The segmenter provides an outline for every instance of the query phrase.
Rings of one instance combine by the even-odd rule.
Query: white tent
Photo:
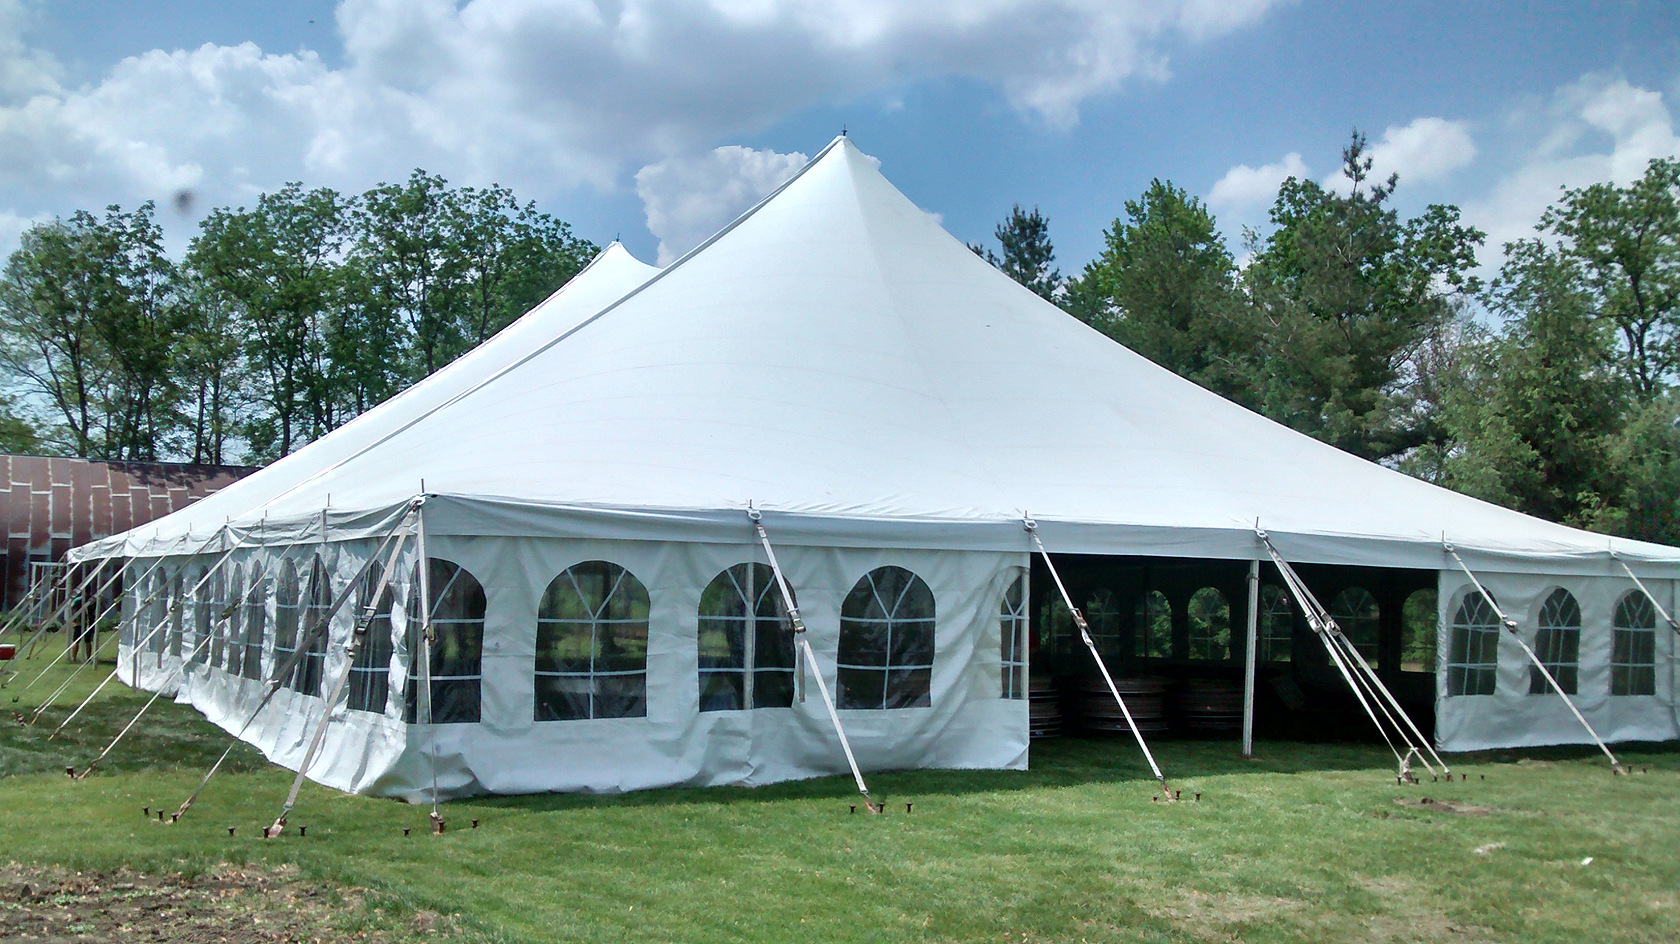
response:
[[[387,704],[373,712],[337,707],[325,756],[309,775],[343,789],[413,795],[437,772],[444,793],[628,789],[672,783],[757,783],[839,770],[833,733],[815,704],[708,711],[702,692],[749,685],[753,645],[734,637],[721,664],[706,635],[753,628],[756,587],[739,587],[750,614],[730,617],[708,597],[733,565],[761,561],[745,510],[762,510],[831,685],[858,693],[879,658],[889,705],[903,680],[906,707],[842,710],[864,766],[1020,767],[1027,761],[1027,708],[1009,681],[1006,610],[1028,565],[1027,513],[1053,552],[1249,561],[1258,558],[1257,523],[1292,561],[1440,572],[1437,742],[1446,749],[1577,741],[1585,736],[1556,696],[1529,694],[1527,661],[1513,641],[1487,632],[1442,541],[1450,541],[1530,637],[1543,619],[1558,629],[1557,588],[1577,601],[1576,702],[1608,738],[1675,738],[1672,634],[1646,629],[1612,545],[1672,611],[1678,549],[1582,533],[1451,493],[1319,443],[1225,401],[1106,339],[988,266],[894,188],[850,141],[840,137],[757,208],[657,275],[616,246],[529,316],[427,381],[303,450],[183,511],[82,550],[83,557],[167,558],[162,574],[227,558],[274,582],[285,557],[337,592],[422,491],[428,556],[460,566],[473,580],[452,619],[482,627],[482,651],[446,654],[456,697],[476,699],[471,722],[406,724],[403,703],[412,555],[397,574]],[[159,648],[140,684],[171,685],[218,723],[237,729],[262,685],[237,673],[173,659],[174,641]],[[246,736],[280,763],[296,764],[321,698],[300,692],[273,705]],[[867,623],[913,640],[924,618],[933,649],[848,656]],[[885,566],[896,596],[861,616],[859,580]],[[645,627],[644,653],[602,644],[620,626]],[[348,607],[318,671],[336,678]],[[258,621],[290,620],[266,584]]]

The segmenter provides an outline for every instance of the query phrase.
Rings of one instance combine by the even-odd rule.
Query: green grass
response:
[[[757,789],[666,790],[616,797],[563,795],[487,798],[448,804],[449,833],[428,837],[424,809],[306,786],[292,820],[310,831],[264,842],[257,833],[277,813],[291,777],[243,747],[181,825],[144,821],[141,806],[175,808],[228,740],[190,710],[162,701],[101,771],[78,783],[64,776],[63,766],[84,764],[144,700],[113,684],[72,741],[46,743],[46,730],[8,724],[0,735],[0,858],[84,868],[192,872],[230,864],[293,864],[314,879],[371,889],[402,909],[458,914],[470,934],[505,941],[1437,941],[1680,941],[1680,753],[1661,748],[1626,749],[1624,758],[1648,774],[1613,778],[1601,757],[1570,749],[1461,759],[1471,781],[1398,787],[1382,747],[1262,743],[1258,760],[1244,761],[1231,742],[1160,742],[1158,757],[1186,798],[1201,790],[1201,802],[1155,803],[1147,770],[1130,741],[1063,740],[1035,745],[1031,772],[922,771],[874,774],[870,787],[889,801],[886,817],[851,814],[850,779],[832,778]],[[1395,803],[1426,797],[1483,807],[1479,816]],[[52,686],[44,683],[21,696],[18,708]]]

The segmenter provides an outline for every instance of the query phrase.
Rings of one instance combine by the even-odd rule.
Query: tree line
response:
[[[153,204],[85,212],[31,226],[0,274],[0,367],[6,382],[0,402],[0,449],[101,459],[263,463],[292,452],[434,371],[502,328],[563,284],[594,256],[597,247],[573,235],[570,227],[500,187],[452,187],[443,178],[417,170],[402,184],[382,184],[354,197],[291,183],[245,207],[214,209],[203,219],[179,262],[168,256]]]
[[[1291,177],[1276,193],[1266,234],[1247,231],[1236,256],[1206,205],[1170,182],[1155,180],[1106,231],[1103,252],[1072,279],[1058,274],[1045,216],[1016,206],[995,232],[1001,252],[972,247],[1016,280],[1150,360],[1280,423],[1351,452],[1438,484],[1536,516],[1610,534],[1680,545],[1680,161],[1653,159],[1637,181],[1564,190],[1538,223],[1535,235],[1505,245],[1502,268],[1485,284],[1475,273],[1486,238],[1449,205],[1431,205],[1415,216],[1403,216],[1392,205],[1399,178],[1374,179],[1365,138],[1354,132],[1336,187]]]

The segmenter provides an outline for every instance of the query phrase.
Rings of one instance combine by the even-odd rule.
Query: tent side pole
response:
[[[1247,579],[1248,587],[1248,601],[1244,680],[1242,736],[1242,755],[1246,758],[1253,758],[1253,732],[1258,633],[1259,577],[1259,559],[1251,560]]]

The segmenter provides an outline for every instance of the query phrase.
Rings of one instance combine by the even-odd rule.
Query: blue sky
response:
[[[1243,225],[1258,226],[1283,174],[1331,177],[1351,127],[1368,132],[1384,165],[1401,173],[1402,207],[1453,201],[1497,242],[1524,234],[1560,186],[1632,177],[1650,157],[1675,153],[1680,93],[1680,3],[1354,3],[1187,0],[963,0],[712,0],[711,4],[636,0],[375,0],[144,4],[91,0],[0,0],[0,252],[33,220],[112,202],[129,205],[191,189],[205,206],[242,202],[289,179],[354,191],[421,166],[461,183],[503,182],[599,242],[617,235],[647,260],[680,252],[741,210],[844,126],[899,187],[964,240],[984,239],[1012,202],[1039,205],[1050,217],[1063,271],[1072,273],[1101,248],[1101,232],[1152,177],[1168,178],[1208,200],[1235,242]],[[172,241],[184,242],[195,220],[169,214]]]

